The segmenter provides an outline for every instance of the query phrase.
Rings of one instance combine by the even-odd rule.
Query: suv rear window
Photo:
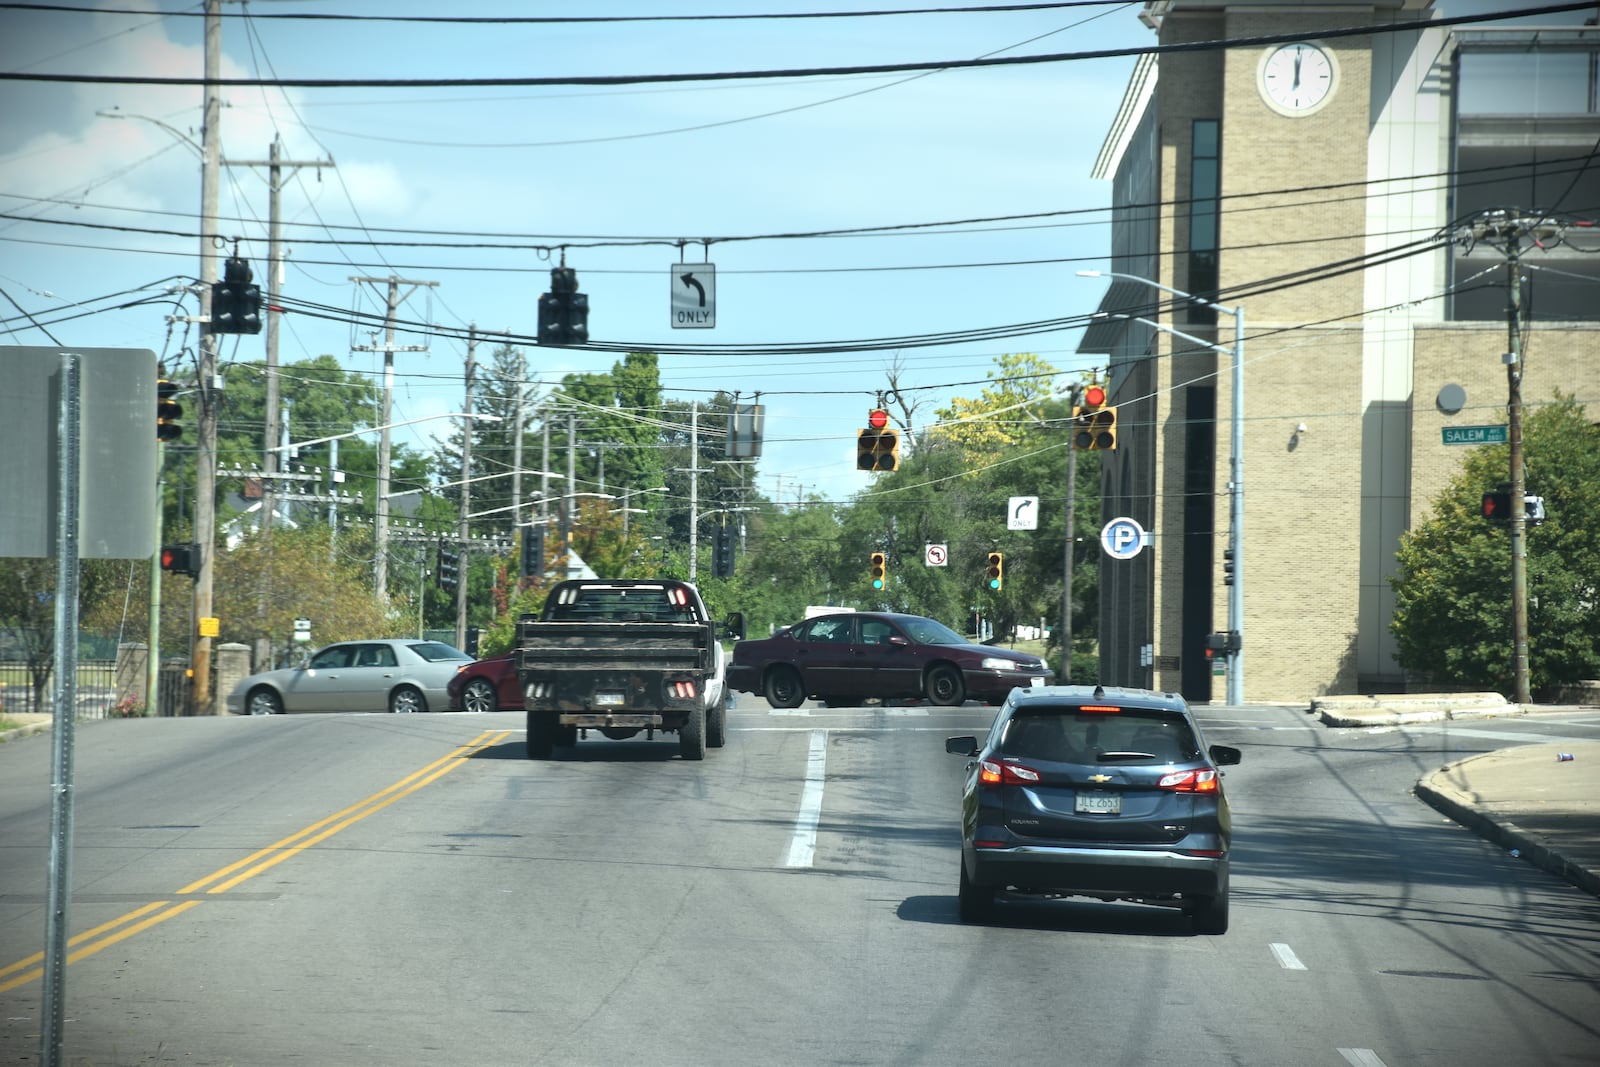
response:
[[[1200,750],[1189,724],[1181,717],[1149,710],[1125,709],[1117,713],[1087,712],[1072,706],[1048,708],[1031,707],[1021,711],[1007,723],[1001,745],[1001,755],[1031,760],[1077,763],[1130,762],[1179,763],[1200,759]]]
[[[674,604],[666,586],[633,586],[629,587],[596,587],[582,589],[572,602],[560,603],[553,599],[546,605],[545,616],[546,621],[577,622],[605,621],[610,622],[641,621],[695,622],[693,606],[688,603]]]

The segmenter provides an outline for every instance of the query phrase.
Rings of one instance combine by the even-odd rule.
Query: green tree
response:
[[[1510,453],[1504,445],[1477,447],[1466,457],[1461,470],[1433,503],[1431,519],[1403,535],[1391,584],[1397,599],[1391,628],[1397,640],[1399,665],[1418,676],[1442,684],[1489,688],[1511,695],[1513,689],[1509,528],[1480,517],[1481,494],[1505,488]],[[1535,696],[1547,695],[1562,685],[1600,676],[1600,443],[1600,433],[1572,398],[1557,395],[1555,402],[1532,412],[1523,422],[1527,493],[1543,497],[1548,520],[1528,527],[1526,540],[1529,605],[1529,680]]]
[[[48,710],[45,694],[55,660],[56,560],[47,558],[12,559],[0,560],[0,634],[4,635],[5,643],[21,653],[27,669],[34,709]],[[80,563],[78,578],[80,616],[86,605],[102,601],[111,590],[119,590],[129,569],[127,560],[85,560]]]

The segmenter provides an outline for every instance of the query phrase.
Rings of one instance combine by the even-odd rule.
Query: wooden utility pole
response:
[[[380,346],[354,346],[356,351],[384,351],[384,373],[380,419],[381,433],[378,458],[378,474],[375,509],[375,590],[381,603],[387,603],[387,562],[391,444],[391,415],[394,378],[394,352],[399,351],[427,351],[427,346],[395,346],[396,311],[403,298],[398,291],[401,285],[412,286],[407,296],[417,288],[438,286],[436,281],[413,281],[391,276],[387,278],[353,277],[348,280],[356,283],[385,284],[387,289],[385,343]]]

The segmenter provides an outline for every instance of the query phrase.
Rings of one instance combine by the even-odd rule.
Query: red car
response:
[[[515,651],[504,654],[464,664],[448,682],[446,688],[450,701],[450,710],[480,713],[500,710],[523,711],[523,697],[517,671]]]

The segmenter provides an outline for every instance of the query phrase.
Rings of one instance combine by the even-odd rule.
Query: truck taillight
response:
[[[689,680],[679,680],[668,683],[668,692],[671,697],[682,700],[690,700],[696,697],[697,691],[695,683]]]
[[[681,587],[674,586],[667,589],[667,596],[670,603],[677,607],[681,608],[686,606],[688,602],[687,592]]]
[[[1160,788],[1183,793],[1213,793],[1219,791],[1218,771],[1209,769],[1175,772],[1164,776],[1157,782]]]
[[[1026,785],[1040,782],[1040,776],[1035,770],[1020,764],[987,760],[982,760],[980,766],[979,782],[987,786],[1010,785]]]

